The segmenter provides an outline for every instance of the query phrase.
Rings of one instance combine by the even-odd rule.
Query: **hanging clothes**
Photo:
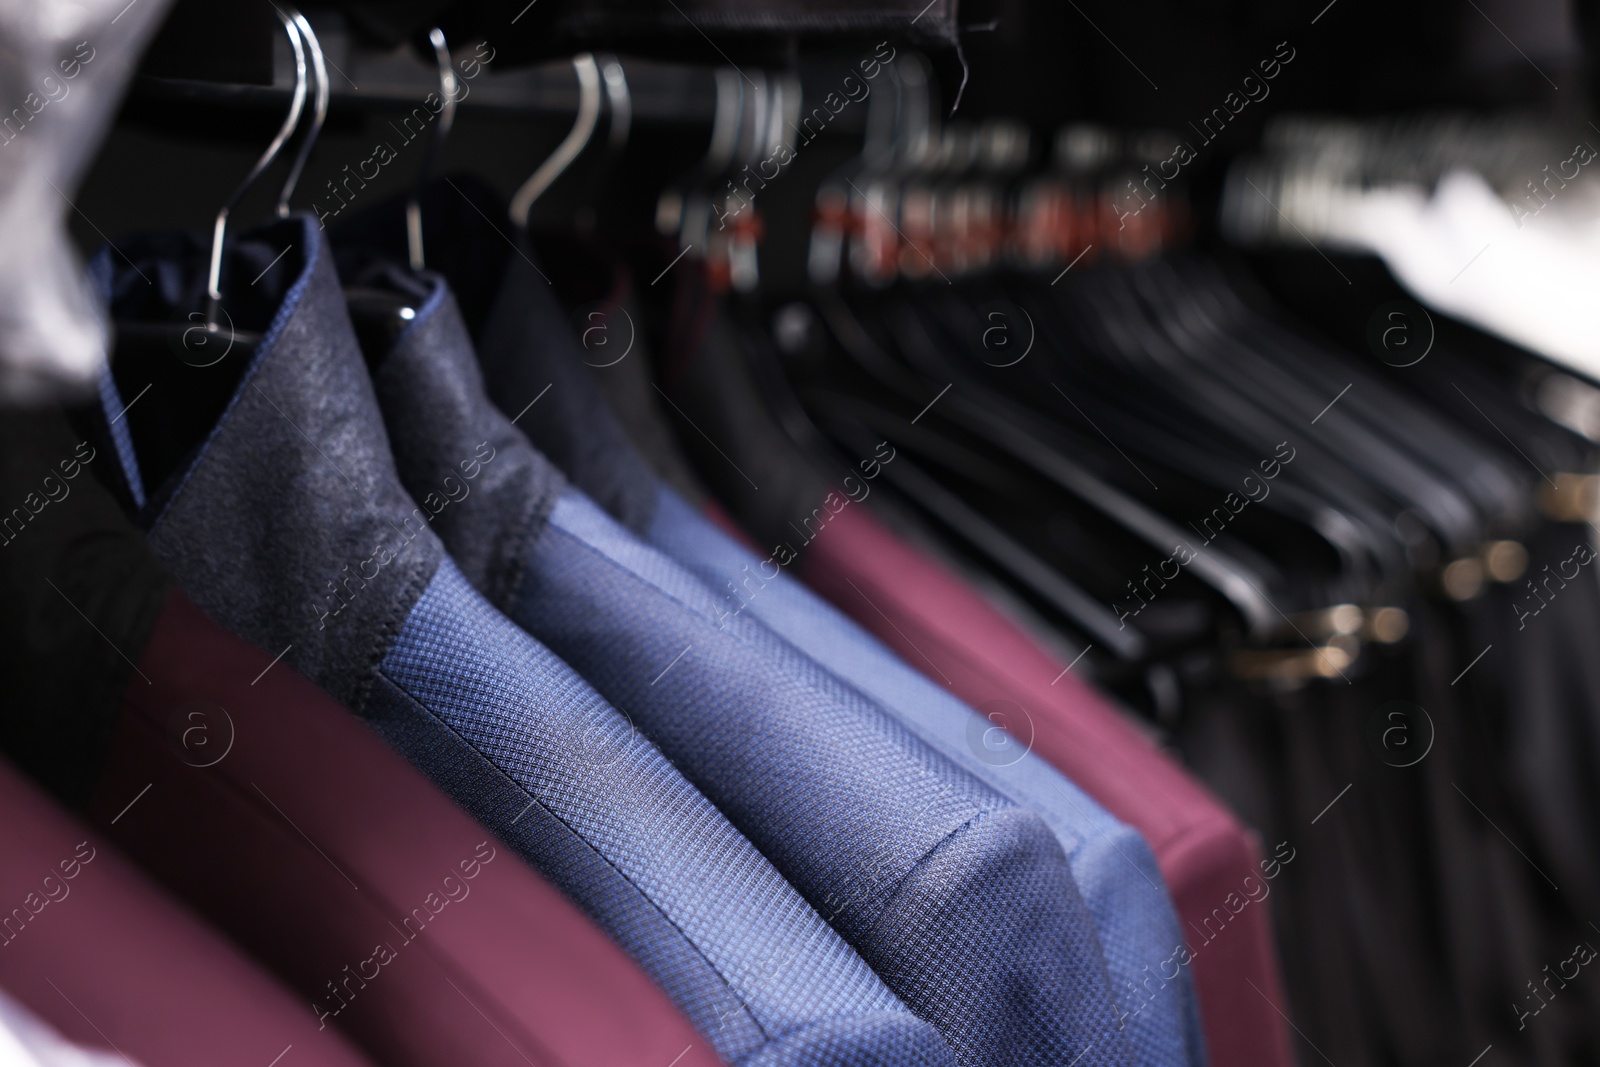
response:
[[[1122,1061],[1100,947],[1059,845],[1038,816],[1008,804],[901,732],[879,709],[838,685],[760,627],[729,620],[700,581],[634,538],[578,492],[566,491],[544,509],[523,503],[528,489],[491,484],[440,518],[445,545],[496,546],[476,584],[503,590],[508,615],[592,680],[730,818],[917,1014],[936,1023],[964,1064],[1081,1057],[1085,1063]],[[399,473],[418,499],[473,437],[487,437],[516,470],[543,463],[484,395],[470,341],[441,279],[419,279],[431,292],[393,350],[376,357],[375,383],[390,426],[406,433]],[[547,520],[509,524],[508,518],[542,511]],[[521,417],[534,424],[549,410],[534,406]],[[546,335],[524,334],[519,347]]]
[[[935,1030],[911,1014],[734,829],[648,744],[631,745],[613,760],[604,739],[630,737],[626,720],[553,654],[514,627],[472,588],[430,529],[429,514],[409,501],[394,472],[382,423],[325,243],[312,219],[300,216],[262,233],[256,255],[291,246],[275,297],[262,298],[259,318],[271,323],[214,426],[215,408],[198,419],[205,446],[169,471],[143,471],[155,504],[146,512],[151,548],[205,610],[262,647],[297,646],[285,658],[377,729],[471,813],[528,858],[622,944],[729,1062],[802,1062],[815,1048],[848,1049],[863,1062],[945,1063],[951,1054]],[[199,278],[192,259],[165,276]],[[492,451],[459,460],[492,465]],[[136,451],[145,421],[132,420]]]

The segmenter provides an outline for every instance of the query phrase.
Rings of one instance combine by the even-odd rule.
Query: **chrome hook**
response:
[[[316,86],[311,125],[301,145],[287,177],[276,206],[276,217],[287,218],[290,213],[289,201],[326,119],[330,92],[330,83],[323,50],[309,22],[303,14],[291,8],[288,12],[308,51]]]
[[[516,192],[510,206],[510,219],[518,228],[526,228],[532,205],[580,154],[591,138],[597,123],[602,101],[601,75],[595,57],[590,53],[583,53],[573,58],[573,66],[580,85],[579,107],[573,127],[551,155]]]
[[[242,197],[265,169],[271,165],[298,124],[305,105],[308,81],[306,51],[298,28],[293,18],[274,6],[289,38],[295,58],[296,82],[289,113],[280,129],[260,158],[222,206],[215,218],[208,276],[207,303],[205,318],[207,331],[215,331],[222,298],[220,283],[228,217]]]
[[[452,128],[458,101],[460,83],[455,73],[445,38],[440,28],[436,27],[429,32],[429,41],[433,49],[439,76],[439,91],[441,98],[441,109],[427,145],[423,161],[406,206],[406,219],[409,263],[413,270],[420,271],[425,268],[422,222],[420,200],[428,177]]]
[[[626,146],[630,132],[632,115],[631,92],[623,66],[614,55],[606,55],[600,63],[611,112],[607,143],[608,150],[614,154]]]

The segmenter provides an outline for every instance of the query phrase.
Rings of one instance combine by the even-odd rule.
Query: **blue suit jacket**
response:
[[[873,637],[785,573],[767,582],[756,559],[658,483],[597,390],[594,378],[624,369],[585,369],[582,349],[549,293],[525,264],[514,263],[499,307],[486,332],[538,337],[516,352],[482,352],[492,399],[513,414],[549,383],[551,392],[517,424],[594,500],[653,547],[695,573],[720,594],[719,610],[754,618],[871,699],[942,754],[1018,804],[1042,814],[1066,851],[1078,886],[1091,911],[1135,1063],[1202,1065],[1207,1057],[1190,973],[1164,974],[1161,966],[1184,941],[1155,859],[1143,839],[1042,759],[1027,753],[991,750],[982,740],[995,734],[976,712],[905,663]],[[763,584],[756,596],[725,595],[726,582],[745,582],[747,573]]]
[[[1185,939],[1153,853],[1137,832],[1113,817],[1071,781],[1006,734],[996,748],[988,720],[909,666],[873,636],[783,571],[767,579],[759,560],[664,485],[645,539],[719,589],[737,589],[744,595],[726,595],[723,611],[745,611],[880,704],[932,746],[1012,800],[1043,815],[1066,850],[1076,881],[1093,915],[1136,1064],[1202,1067],[1206,1054],[1196,998],[1187,968],[1168,975],[1161,965]],[[758,587],[747,591],[750,574]]]
[[[437,279],[415,320],[373,372],[379,398],[393,432],[401,478],[419,501],[479,442],[491,442],[502,472],[525,467],[521,482],[486,482],[441,515],[438,531],[474,581],[515,621],[565,659],[637,725],[787,877],[914,1011],[937,1026],[965,1066],[1127,1063],[1094,925],[1054,833],[1040,815],[1014,804],[953,764],[883,710],[752,619],[728,619],[705,583],[635,537],[577,490],[548,491],[551,467],[484,395],[475,357],[454,305]],[[521,419],[542,417],[537,403]]]

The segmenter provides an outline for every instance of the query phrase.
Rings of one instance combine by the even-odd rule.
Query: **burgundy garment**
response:
[[[497,1067],[719,1067],[715,1054],[631,960],[513,852],[456,807],[366,726],[303,676],[220,628],[176,591],[170,597],[126,687],[108,765],[89,807],[96,822],[169,887],[276,970],[301,998],[295,1009],[311,1027],[339,1028],[389,1067],[431,1067],[452,1062]]]
[[[155,887],[100,835],[58,808],[8,764],[0,762],[0,987],[71,1041],[88,1047],[120,1052],[142,1067],[215,1067],[219,1064],[268,1066],[283,1056],[282,1067],[368,1067],[367,1062],[336,1030],[318,1031],[317,1020],[295,997],[242,956],[236,948]]]
[[[1261,891],[1260,846],[1212,795],[1054,657],[958,578],[889,531],[860,506],[848,506],[832,517],[815,541],[800,550],[798,565],[805,581],[922,671],[981,712],[996,711],[996,700],[1022,707],[1033,726],[1032,748],[1120,819],[1139,831],[1154,851],[1185,931],[1212,1067],[1288,1067],[1294,1062],[1280,1009],[1287,1006],[1273,944],[1266,901],[1248,903],[1235,914],[1225,902],[1238,903]]]

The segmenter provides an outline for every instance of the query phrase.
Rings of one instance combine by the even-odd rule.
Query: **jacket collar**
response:
[[[170,477],[146,514],[151,548],[208,615],[287,662],[358,712],[379,662],[445,554],[431,527],[433,516],[409,498],[395,470],[383,422],[325,242],[310,217],[276,228],[298,256],[298,268],[266,281],[268,292],[250,297],[277,301],[262,338],[193,458]],[[134,265],[185,281],[204,277],[205,259],[197,250],[130,241],[131,264],[112,263],[110,292],[138,295],[115,301],[113,311],[152,321],[171,319],[170,299],[138,288]],[[193,289],[192,280],[173,287],[174,294]],[[135,451],[141,446],[136,420],[132,430]],[[137,357],[153,361],[159,353],[139,352]]]
[[[386,353],[378,354],[372,376],[381,411],[393,434],[394,456],[401,480],[415,501],[435,517],[432,525],[469,581],[495,603],[505,604],[521,582],[523,562],[542,532],[554,501],[566,487],[566,479],[488,399],[469,334],[453,295],[442,278],[432,273],[415,274],[393,266],[365,273],[364,284],[384,283],[420,298],[415,318]],[[537,404],[520,413],[530,420],[539,409]]]

